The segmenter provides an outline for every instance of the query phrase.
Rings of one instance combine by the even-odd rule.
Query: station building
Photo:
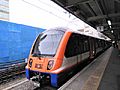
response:
[[[0,0],[0,20],[10,21],[9,20],[9,0]]]

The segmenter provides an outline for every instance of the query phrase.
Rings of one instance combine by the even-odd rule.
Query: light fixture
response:
[[[110,30],[112,28],[110,25]]]
[[[107,21],[109,26],[111,26],[111,21],[109,20]]]
[[[113,33],[113,30],[110,32]]]

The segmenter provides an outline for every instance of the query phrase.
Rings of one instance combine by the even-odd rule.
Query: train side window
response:
[[[70,37],[67,44],[65,52],[65,56],[66,58],[74,56],[78,54],[79,53],[78,44],[78,35],[73,33]]]
[[[80,54],[86,52],[90,50],[89,43],[89,37],[82,35],[79,34],[78,41],[79,42],[78,45],[78,54]]]
[[[89,37],[82,35],[73,33],[70,37],[68,41],[68,43],[66,47],[65,53],[65,57],[68,57],[66,58],[70,57],[81,54],[82,53],[86,52],[90,50],[89,43]]]
[[[83,42],[83,53],[89,51],[90,49],[89,44],[89,40],[87,36],[84,36],[83,40],[82,44]]]
[[[98,40],[98,47],[102,47],[102,40]]]
[[[79,35],[79,46],[78,44],[79,49],[77,50],[79,50],[79,54],[83,53],[84,51],[84,47],[83,40],[84,42],[83,37],[82,35]]]
[[[96,48],[98,48],[98,40],[97,38],[95,42],[96,46],[95,44]]]

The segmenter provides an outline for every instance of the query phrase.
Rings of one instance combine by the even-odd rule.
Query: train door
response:
[[[82,60],[88,59],[89,57],[90,48],[89,45],[89,37],[85,36],[82,36],[82,47],[83,45],[82,50]]]
[[[94,37],[92,41],[93,43],[93,54],[95,57],[96,53],[96,39]]]
[[[78,54],[79,52],[78,57],[78,63],[81,62],[82,58],[83,45],[82,35],[79,35],[78,38]]]
[[[90,58],[94,58],[95,54],[96,50],[95,52],[95,47],[94,38],[90,37],[89,38],[90,49],[89,56],[90,54]]]

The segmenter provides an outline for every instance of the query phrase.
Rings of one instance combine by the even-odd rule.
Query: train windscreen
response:
[[[39,35],[33,47],[32,55],[35,56],[54,56],[56,53],[58,47],[63,35],[64,35],[64,32],[62,31],[56,31],[58,30],[54,31],[50,30],[52,31],[47,31]]]

